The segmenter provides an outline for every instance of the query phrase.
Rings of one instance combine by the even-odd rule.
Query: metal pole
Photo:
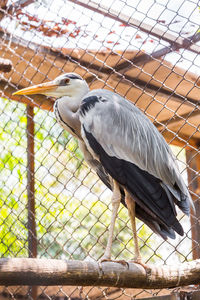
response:
[[[28,252],[29,258],[36,258],[37,256],[37,239],[36,233],[35,210],[35,191],[34,168],[34,108],[29,105],[27,105],[27,183],[28,205]],[[35,300],[37,297],[37,287],[34,286],[29,288],[29,294],[31,298]]]
[[[198,194],[199,196],[200,188],[200,175],[196,173],[200,171],[200,154],[197,149],[198,149],[198,144],[196,150],[192,149],[186,149],[186,160],[188,165],[187,169],[188,177],[188,181],[190,190],[194,193],[192,196],[193,199],[196,212],[191,211],[191,220],[192,242],[192,248],[193,258],[194,260],[200,258],[200,221],[199,223],[200,217],[200,200]]]

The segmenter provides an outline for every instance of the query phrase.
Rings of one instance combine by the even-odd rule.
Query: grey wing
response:
[[[147,172],[160,180],[163,188],[168,194],[174,196],[169,199],[175,198],[180,208],[187,214],[189,214],[191,198],[179,171],[174,157],[168,145],[156,128],[144,114],[136,107],[131,103],[118,95],[105,90],[96,90],[89,93],[83,103],[80,113],[80,119],[82,126],[82,135],[85,142],[86,142],[95,156],[96,153],[88,143],[88,139],[85,135],[83,128],[93,136],[109,157],[113,157],[133,164],[145,172]]]
[[[112,179],[106,171],[100,162],[94,158],[88,150],[84,142],[80,140],[79,141],[79,146],[84,155],[85,160],[89,166],[93,169],[104,184],[111,190],[112,190]],[[167,237],[175,238],[175,235],[173,231],[163,224],[157,224],[157,222],[148,214],[136,203],[135,210],[136,208],[136,217],[138,218],[145,223],[156,233],[160,235],[165,239],[167,239]],[[120,186],[121,200],[122,204],[126,207],[125,199],[125,195],[123,187]]]

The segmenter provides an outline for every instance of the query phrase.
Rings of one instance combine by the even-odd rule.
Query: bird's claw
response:
[[[99,260],[99,264],[101,265],[101,269],[102,269],[102,265],[101,264],[104,262],[110,262],[119,263],[125,266],[129,267],[129,265],[127,261],[123,260],[114,260],[110,258],[103,257]]]
[[[148,265],[143,262],[141,258],[135,258],[135,259],[128,261],[131,263],[133,263],[141,265],[145,270],[149,268]]]

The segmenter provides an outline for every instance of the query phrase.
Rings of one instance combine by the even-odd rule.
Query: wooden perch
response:
[[[101,265],[97,262],[79,261],[75,260],[71,261],[51,259],[17,258],[4,258],[0,260],[0,285],[4,285],[8,286],[13,285],[64,285],[99,286],[131,288],[140,288],[151,289],[170,288],[200,283],[200,260],[183,263],[179,265],[169,266],[149,266],[146,270],[140,265],[132,263],[122,265],[124,264],[113,262],[103,262]]]
[[[12,62],[10,60],[6,59],[4,59],[0,58],[0,71],[6,72],[10,72],[12,68]]]

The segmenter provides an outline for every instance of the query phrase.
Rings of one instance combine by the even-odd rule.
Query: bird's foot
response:
[[[109,257],[105,256],[101,257],[103,258],[100,258],[98,262],[100,263],[98,264],[102,264],[104,262],[112,262],[119,263],[125,266],[128,266],[128,262],[127,262],[124,260],[114,260]]]
[[[131,260],[129,262],[141,265],[145,270],[149,268],[147,264],[146,264],[142,261],[141,257],[137,257],[135,258],[134,258]]]

